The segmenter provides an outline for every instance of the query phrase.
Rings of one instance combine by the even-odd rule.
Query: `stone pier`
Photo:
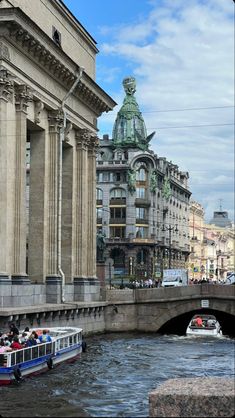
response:
[[[234,417],[235,409],[234,379],[228,378],[221,378],[217,377],[213,378],[209,377],[201,378],[183,378],[171,379],[167,381],[154,390],[149,395],[149,417]]]

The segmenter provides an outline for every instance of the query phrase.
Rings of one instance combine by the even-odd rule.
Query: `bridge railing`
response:
[[[200,297],[213,297],[231,299],[235,299],[235,286],[230,285],[199,284],[201,285],[193,285],[176,287],[164,288],[153,288],[131,289],[121,289],[123,290],[116,289],[106,290],[106,300],[113,303],[120,302],[127,303],[153,301],[159,301],[173,299],[195,298]]]

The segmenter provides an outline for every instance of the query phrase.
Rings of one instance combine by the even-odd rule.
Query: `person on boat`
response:
[[[20,337],[20,343],[23,345],[25,345],[27,340],[28,340],[27,332],[26,334],[24,331]]]
[[[201,317],[199,315],[195,320],[196,326],[198,327],[202,327],[203,326],[203,322]]]
[[[39,343],[38,334],[34,331],[33,330],[25,344],[25,347],[30,347],[38,344]]]
[[[11,350],[13,349],[8,346],[6,346],[3,339],[1,339],[0,342],[0,354],[2,354],[9,351],[13,351]]]
[[[48,331],[44,329],[42,333],[43,334],[38,337],[40,343],[52,342],[52,338],[51,337],[48,333]]]
[[[214,327],[216,322],[214,319],[210,318],[209,318],[207,322],[207,325],[210,327]]]
[[[29,332],[29,328],[27,325],[24,330],[24,334],[25,332],[28,338],[31,334],[30,330]]]
[[[19,339],[17,335],[16,334],[13,338],[13,341],[10,347],[13,349],[11,350],[18,350],[24,347],[20,344]]]
[[[11,323],[9,327],[10,329],[8,335],[10,337],[14,337],[15,335],[19,335],[19,331],[17,327],[16,327],[14,323]]]
[[[5,336],[4,341],[4,345],[10,347],[11,345],[11,341],[10,341],[8,336]]]

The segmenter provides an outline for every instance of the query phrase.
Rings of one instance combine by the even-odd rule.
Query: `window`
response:
[[[103,211],[103,209],[101,208],[96,208],[96,215],[97,219],[102,219]]]
[[[140,168],[136,173],[136,180],[139,181],[146,181],[146,170],[144,168]]]
[[[120,227],[116,226],[114,227],[110,227],[110,238],[125,238],[126,232],[126,228],[124,227]]]
[[[137,187],[136,190],[136,197],[138,198],[145,199],[146,197],[146,189],[141,187]]]
[[[110,178],[110,173],[108,172],[104,172],[103,175],[103,182],[109,182]]]
[[[103,191],[102,190],[97,188],[96,191],[96,200],[102,200],[103,198]]]
[[[112,218],[125,219],[126,217],[126,208],[110,208],[110,217]]]
[[[137,254],[137,263],[139,264],[148,262],[147,261],[147,252],[144,250],[140,250]]]
[[[52,37],[55,43],[59,46],[61,46],[61,33],[54,27],[52,27]]]
[[[136,210],[136,218],[139,219],[145,219],[147,214],[146,211],[146,209],[145,208],[141,208],[137,207]]]
[[[119,172],[117,173],[116,174],[114,177],[116,182],[117,180],[117,182],[121,181],[121,173]]]
[[[136,227],[136,238],[147,238],[148,236],[148,228],[146,227],[140,226],[142,227]]]
[[[121,199],[126,197],[126,193],[124,189],[118,188],[114,188],[116,189],[112,189],[110,193],[110,197],[114,199],[119,199],[117,198]]]

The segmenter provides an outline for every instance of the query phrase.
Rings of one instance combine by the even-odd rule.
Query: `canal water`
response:
[[[99,335],[87,338],[87,351],[82,354],[82,358],[73,363],[61,365],[54,369],[40,375],[29,378],[20,383],[5,387],[0,387],[0,416],[5,417],[106,417],[148,417],[148,394],[167,379],[174,378],[214,376],[219,377],[234,377],[234,340],[224,337],[216,339],[168,335],[150,334],[119,333]]]

